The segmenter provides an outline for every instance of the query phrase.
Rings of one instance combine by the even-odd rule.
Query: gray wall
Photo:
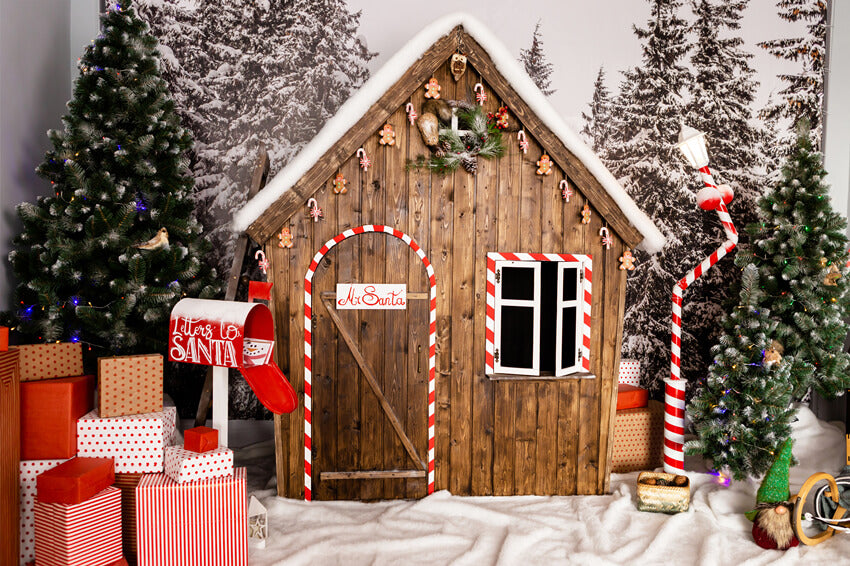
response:
[[[84,47],[97,33],[97,0],[0,0],[0,311],[12,307],[14,281],[6,258],[13,237],[20,229],[14,206],[48,192],[47,184],[33,172],[49,146],[46,130],[60,127],[66,103],[71,97],[72,70]]]

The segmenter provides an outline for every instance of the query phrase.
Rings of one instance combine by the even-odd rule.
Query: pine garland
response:
[[[452,129],[440,130],[438,150],[429,158],[421,155],[414,161],[408,161],[408,169],[428,169],[443,175],[456,171],[461,166],[473,175],[477,170],[477,158],[491,159],[500,157],[506,153],[501,134],[493,122],[489,121],[481,106],[476,105],[471,108],[459,108],[457,112],[459,128],[468,131],[461,133]]]

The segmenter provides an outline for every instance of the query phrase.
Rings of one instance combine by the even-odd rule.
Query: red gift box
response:
[[[0,352],[8,351],[9,343],[8,345],[9,333],[9,328],[4,326],[0,326]]]
[[[77,419],[77,450],[79,456],[90,457],[112,457],[115,462],[115,473],[154,473],[163,471],[164,448],[174,444],[176,420],[176,407],[164,407],[161,412],[111,418],[100,418],[96,409]]]
[[[114,483],[115,478],[114,469],[114,461],[110,458],[74,458],[37,476],[37,497],[39,502],[46,503],[55,503],[76,504],[81,503],[99,493]]]
[[[663,431],[664,405],[658,401],[650,400],[645,408],[629,409],[616,412],[612,446],[611,471],[615,473],[623,473],[639,470],[652,470],[662,465],[663,461]]]
[[[114,487],[108,487],[93,497],[79,504],[45,503],[37,501],[35,505],[35,550],[37,566],[104,566],[111,565],[123,558],[121,534],[121,491]]]
[[[638,387],[630,385],[620,384],[618,387],[618,393],[616,411],[646,407],[648,400],[648,391]]]
[[[138,566],[171,566],[195,564],[207,566],[247,566],[247,513],[245,468],[236,468],[231,476],[180,484],[161,474],[145,474],[137,488],[137,514]]]
[[[145,354],[139,355],[98,358],[99,401],[97,410],[102,418],[160,412],[163,408],[163,356],[159,354]]]
[[[67,343],[34,344],[9,347],[18,351],[20,355],[20,363],[21,381],[31,381],[63,377],[80,376],[83,372],[82,345],[78,343]]]
[[[27,460],[71,458],[77,454],[77,419],[92,410],[95,379],[94,375],[20,383],[21,403],[21,459]]]
[[[19,551],[17,529],[19,518],[19,481],[20,441],[20,404],[18,358],[18,351],[0,351],[0,503],[0,556],[0,564],[13,564],[17,562]]]
[[[21,461],[19,467],[19,495],[20,503],[19,538],[19,563],[24,564],[35,558],[35,536],[33,511],[36,499],[37,487],[37,476],[46,471],[66,461],[58,459],[56,460],[43,460]],[[5,565],[6,561],[1,563]]]
[[[200,453],[212,450],[218,449],[218,430],[203,426],[184,430],[184,449],[187,450]]]

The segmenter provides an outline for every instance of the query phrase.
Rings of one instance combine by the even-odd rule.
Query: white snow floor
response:
[[[271,442],[250,446],[237,453],[237,465],[249,465],[249,486],[268,508],[270,533],[267,549],[250,549],[250,565],[409,565],[413,564],[452,565],[547,565],[672,564],[679,565],[850,564],[850,533],[840,533],[817,546],[800,546],[784,552],[763,550],[751,540],[751,524],[742,514],[754,506],[757,481],[723,483],[723,479],[706,473],[687,472],[691,479],[691,503],[689,511],[674,515],[640,512],[636,508],[636,473],[612,475],[611,495],[559,497],[524,496],[510,497],[458,497],[443,490],[421,500],[372,503],[346,502],[306,502],[275,497],[273,489],[261,489],[273,485],[273,459]],[[792,495],[812,473],[823,471],[837,475],[845,463],[844,427],[818,420],[808,408],[801,408],[794,429],[794,454],[801,463],[790,471]],[[705,469],[699,459],[686,460],[687,470]]]

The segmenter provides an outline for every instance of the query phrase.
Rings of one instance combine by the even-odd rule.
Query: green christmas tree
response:
[[[747,226],[751,244],[740,252],[736,259],[738,266],[753,262],[758,266],[766,299],[765,304],[778,324],[772,337],[784,347],[785,354],[791,358],[791,381],[795,398],[802,399],[811,387],[827,399],[842,394],[850,385],[850,355],[842,349],[848,330],[846,321],[850,312],[850,299],[846,271],[848,240],[845,234],[846,220],[832,209],[820,153],[814,151],[807,127],[802,125],[798,134],[797,145],[783,168],[781,182],[759,200],[761,222]]]
[[[722,321],[723,334],[712,350],[715,359],[705,383],[692,400],[687,410],[697,434],[697,439],[686,442],[687,454],[700,454],[712,460],[714,468],[730,471],[735,479],[743,479],[749,475],[761,475],[770,467],[776,451],[790,436],[790,422],[794,412],[791,402],[790,364],[787,359],[777,360],[777,352],[771,352],[771,338],[778,324],[764,305],[768,298],[760,287],[759,269],[751,263],[743,269],[738,305],[725,315]]]
[[[36,171],[51,183],[52,195],[18,206],[23,228],[9,257],[19,283],[16,291],[20,331],[36,340],[50,341],[61,340],[80,341],[118,353],[165,351],[170,309],[183,296],[210,297],[219,291],[214,273],[204,261],[209,246],[201,237],[201,227],[195,219],[191,195],[193,184],[185,154],[192,142],[190,133],[181,127],[165,82],[161,77],[156,40],[126,2],[113,6],[102,18],[102,34],[84,51],[68,114],[63,117],[64,131],[48,131],[53,147]]]

